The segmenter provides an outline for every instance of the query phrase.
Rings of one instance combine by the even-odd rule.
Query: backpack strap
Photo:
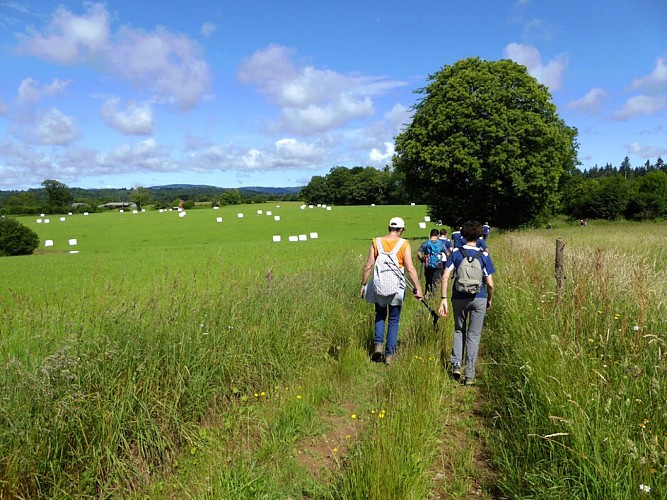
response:
[[[384,246],[382,244],[382,239],[381,237],[377,237],[375,240],[376,244],[376,248],[378,252],[378,256],[380,253],[384,254],[388,253],[384,250]]]
[[[391,255],[396,255],[403,245],[406,240],[402,238],[400,238],[391,251],[391,252],[388,253]]]
[[[462,253],[464,257],[465,258],[470,262],[471,262],[475,259],[480,257],[484,252],[484,250],[483,249],[479,249],[472,255],[468,254],[462,245],[459,249]]]

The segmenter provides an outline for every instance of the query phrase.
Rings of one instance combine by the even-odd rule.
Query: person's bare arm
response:
[[[494,284],[493,279],[491,275],[490,275],[485,278],[486,282],[487,300],[487,310],[491,309],[492,305],[492,301],[494,293]]]
[[[442,297],[440,306],[438,310],[438,314],[443,317],[447,316],[448,312],[448,300],[447,291],[449,287],[448,284],[451,274],[451,270],[448,268],[446,268],[443,274],[441,285],[441,297]]]
[[[373,244],[371,243],[368,257],[364,267],[364,270],[362,276],[360,296],[362,298],[364,298],[365,294],[366,285],[368,282],[369,277],[375,261],[375,250]]]

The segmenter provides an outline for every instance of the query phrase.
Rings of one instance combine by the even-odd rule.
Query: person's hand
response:
[[[441,302],[440,306],[438,310],[438,314],[443,317],[446,317],[448,313],[448,306],[447,299],[442,299]]]
[[[492,307],[492,301],[493,300],[489,299],[488,298],[486,307],[487,311],[491,309]]]
[[[365,295],[366,287],[365,285],[361,285],[360,296],[361,299],[364,299]]]
[[[422,290],[419,288],[414,291],[415,298],[420,301],[423,300],[424,296]]]

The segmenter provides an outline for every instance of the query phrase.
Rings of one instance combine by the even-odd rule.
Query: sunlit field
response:
[[[408,297],[402,316],[397,361],[391,368],[368,362],[368,351],[372,342],[372,308],[356,296],[371,237],[384,234],[390,216],[403,216],[414,252],[433,225],[421,229],[425,206],[303,208],[297,203],[264,204],[190,210],[181,218],[176,211],[74,215],[37,224],[35,216],[20,220],[38,233],[42,242],[36,256],[0,258],[0,497],[97,497],[300,498],[464,498],[469,494],[566,498],[625,498],[639,495],[647,485],[655,497],[665,495],[667,468],[666,263],[666,224],[595,224],[501,234],[492,231],[489,243],[496,268],[497,295],[483,331],[478,389],[470,391],[449,380],[444,366],[451,344],[452,318],[441,319],[435,329],[427,310]],[[471,405],[471,397],[483,400],[484,428],[470,439],[483,439],[494,477],[480,473],[477,460],[449,438],[462,405]],[[562,298],[556,295],[553,262],[556,236],[565,239],[566,284]]]
[[[667,495],[667,286],[667,224],[599,223],[595,222],[586,227],[570,226],[508,234],[493,246],[493,256],[502,264],[496,314],[491,317],[486,334],[487,370],[495,375],[488,378],[494,426],[502,432],[492,434],[494,460],[503,473],[502,486],[509,496],[529,494],[542,498],[628,498],[650,493],[658,498]],[[562,298],[556,292],[554,261],[556,236],[564,239],[566,281]]]

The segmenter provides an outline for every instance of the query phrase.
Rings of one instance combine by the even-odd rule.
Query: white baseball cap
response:
[[[389,222],[389,227],[392,228],[405,228],[405,224],[403,219],[399,217],[393,217]]]

